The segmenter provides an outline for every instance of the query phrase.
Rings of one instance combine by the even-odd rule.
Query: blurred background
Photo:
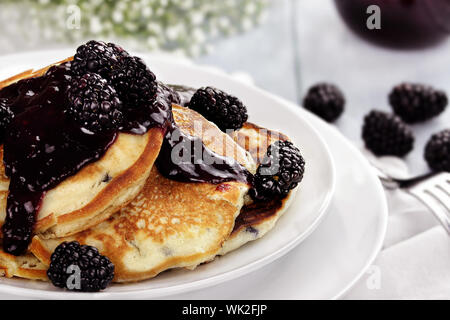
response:
[[[0,55],[33,50],[74,47],[87,40],[94,39],[117,42],[127,49],[145,53],[163,52],[188,58],[199,64],[213,65],[231,73],[244,74],[259,87],[299,104],[308,88],[317,82],[324,81],[335,83],[344,93],[347,101],[345,113],[335,124],[344,134],[358,145],[362,147],[361,134],[362,118],[372,109],[389,110],[388,95],[393,86],[404,81],[429,84],[450,93],[450,1],[445,0],[234,0],[40,0],[0,0]],[[428,171],[423,156],[423,148],[430,135],[449,126],[450,114],[448,109],[444,114],[423,124],[413,125],[416,138],[415,150],[407,156],[406,160],[413,174]],[[381,30],[369,30],[366,24],[368,15],[366,9],[373,4],[378,5],[382,12]]]

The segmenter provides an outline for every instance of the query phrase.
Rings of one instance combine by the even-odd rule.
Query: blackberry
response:
[[[446,93],[440,90],[437,90],[429,86],[411,83],[402,83],[393,88],[393,89],[389,95],[389,101],[395,114],[401,117],[406,123],[415,123],[425,121],[438,115],[444,111],[447,105],[448,101]]]
[[[345,99],[342,93],[339,88],[332,84],[326,83],[320,83],[311,87],[308,92],[304,99],[303,104],[305,108],[328,122],[332,122],[336,120],[343,112],[345,103]]]
[[[178,92],[174,90],[172,86],[168,86],[163,83],[159,81],[157,82],[158,88],[158,95],[162,95],[168,102],[179,105],[181,104],[181,98]]]
[[[430,168],[435,171],[445,171],[450,172],[450,128],[442,131],[431,136],[430,140],[427,143],[425,149],[425,158]]]
[[[7,99],[1,98],[0,99],[0,143],[3,143],[7,127],[14,117],[14,114],[10,109],[7,103]]]
[[[172,114],[172,99],[171,92],[166,91],[167,87],[158,81],[157,90],[154,98],[149,101],[144,102],[137,108],[128,108],[124,114],[125,122],[124,120],[123,130],[137,134],[143,134],[151,127],[156,126],[161,128],[165,128],[173,121]]]
[[[253,199],[258,201],[265,200],[269,200],[275,197],[283,198],[294,188],[300,183],[303,178],[305,167],[305,162],[301,154],[299,149],[294,146],[290,141],[277,141],[272,144],[268,148],[265,156],[258,168],[253,181],[253,187],[250,191],[250,195]]]
[[[155,75],[151,72],[144,62],[139,58],[130,56],[123,59],[119,68],[118,68],[111,73],[111,83],[117,91],[122,101],[130,108],[137,107],[153,99],[157,89],[157,84]]]
[[[69,105],[65,112],[83,127],[94,133],[105,131],[118,129],[123,120],[122,110],[122,104],[115,90],[107,82],[107,81],[97,74],[92,73],[88,73],[83,76],[72,79],[68,92]]]
[[[107,46],[112,49],[115,55],[121,60],[124,58],[129,56],[129,53],[120,46],[116,44],[112,43],[108,43]]]
[[[224,132],[228,129],[232,129],[235,130],[241,128],[248,118],[247,109],[239,99],[224,92],[218,89],[210,87],[200,88],[195,92],[187,106],[203,115],[207,119],[213,122]]]
[[[77,48],[77,51],[71,64],[71,71],[76,76],[81,76],[88,72],[100,74],[104,78],[108,79],[112,71],[117,68],[125,51],[119,47],[113,44],[106,44],[105,42],[92,40]]]
[[[370,150],[376,155],[379,156],[386,155],[403,156],[410,152],[413,148],[414,138],[411,130],[398,116],[380,111],[373,110],[369,114],[365,116],[362,132],[362,136],[366,146]]]
[[[86,245],[81,245],[76,241],[64,242],[57,246],[51,257],[51,262],[46,274],[54,285],[58,287],[76,291],[91,292],[99,291],[105,289],[112,280],[114,276],[114,265],[109,259],[98,252],[97,248]],[[73,282],[68,278],[76,274],[78,266],[80,273],[79,285],[77,288],[77,282],[75,278]]]

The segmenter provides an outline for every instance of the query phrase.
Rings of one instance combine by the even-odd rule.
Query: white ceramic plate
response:
[[[243,275],[262,267],[287,253],[308,236],[317,226],[324,216],[333,194],[335,182],[335,174],[331,156],[325,143],[317,132],[311,125],[300,109],[284,103],[256,88],[240,83],[221,73],[183,63],[178,63],[173,59],[152,57],[145,60],[160,80],[168,83],[181,84],[196,87],[208,85],[216,86],[237,96],[247,105],[251,121],[268,128],[279,129],[288,135],[301,150],[307,162],[307,170],[299,191],[289,209],[279,221],[273,231],[262,238],[208,264],[200,266],[195,271],[175,270],[164,273],[153,279],[136,283],[110,286],[107,290],[96,294],[76,293],[59,290],[47,283],[5,278],[0,279],[0,292],[32,298],[82,299],[103,298],[153,298],[197,289],[227,281]],[[75,51],[49,51],[7,56],[0,59],[0,79],[30,68],[38,68],[69,56]]]

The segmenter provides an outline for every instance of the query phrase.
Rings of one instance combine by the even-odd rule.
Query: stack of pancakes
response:
[[[250,186],[244,182],[232,181],[219,184],[179,182],[167,179],[160,174],[154,164],[163,142],[162,130],[154,128],[143,135],[120,133],[116,141],[99,160],[86,166],[76,174],[66,179],[45,194],[36,221],[35,234],[26,254],[18,257],[0,251],[0,276],[47,280],[46,271],[50,263],[50,255],[61,242],[75,240],[81,243],[94,246],[115,264],[115,282],[137,281],[153,277],[165,270],[182,267],[192,269],[202,263],[210,261],[262,236],[271,229],[287,207],[293,191],[286,198],[270,207],[256,206],[249,200],[248,193]],[[253,174],[268,148],[275,140],[287,140],[286,136],[248,123],[230,135],[225,134],[215,125],[193,110],[173,104],[172,110],[175,123],[184,133],[201,138],[205,146],[217,154],[233,158]],[[3,161],[0,161],[0,227],[5,219],[9,180],[4,171]],[[21,79],[39,76],[46,72],[46,68],[35,72],[28,71],[0,83],[0,89]],[[0,156],[3,160],[3,147],[0,146]],[[202,130],[196,130],[199,123]]]

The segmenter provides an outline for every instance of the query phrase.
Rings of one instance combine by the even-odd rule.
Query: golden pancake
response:
[[[29,250],[44,264],[49,264],[51,254],[60,242],[74,240],[97,247],[101,253],[109,258],[115,265],[115,282],[136,281],[153,277],[164,270],[181,267],[194,268],[201,263],[212,260],[219,252],[224,242],[230,235],[236,218],[244,204],[244,199],[250,186],[244,182],[232,181],[219,184],[177,182],[163,177],[154,166],[144,188],[132,202],[109,219],[92,228],[69,237],[54,239],[45,239],[39,235],[34,237]],[[194,111],[183,107],[173,106],[174,120],[183,132],[192,135],[200,136],[206,147],[221,155],[230,155],[229,151],[233,149],[232,157],[253,173],[256,166],[250,155],[236,144],[230,137],[222,132],[213,124]]]
[[[0,251],[0,276],[9,277],[9,278],[14,276],[17,277],[34,280],[48,280],[46,273],[48,267],[37,259],[33,254],[29,253],[25,254],[21,256],[16,256],[5,253],[2,251]]]

